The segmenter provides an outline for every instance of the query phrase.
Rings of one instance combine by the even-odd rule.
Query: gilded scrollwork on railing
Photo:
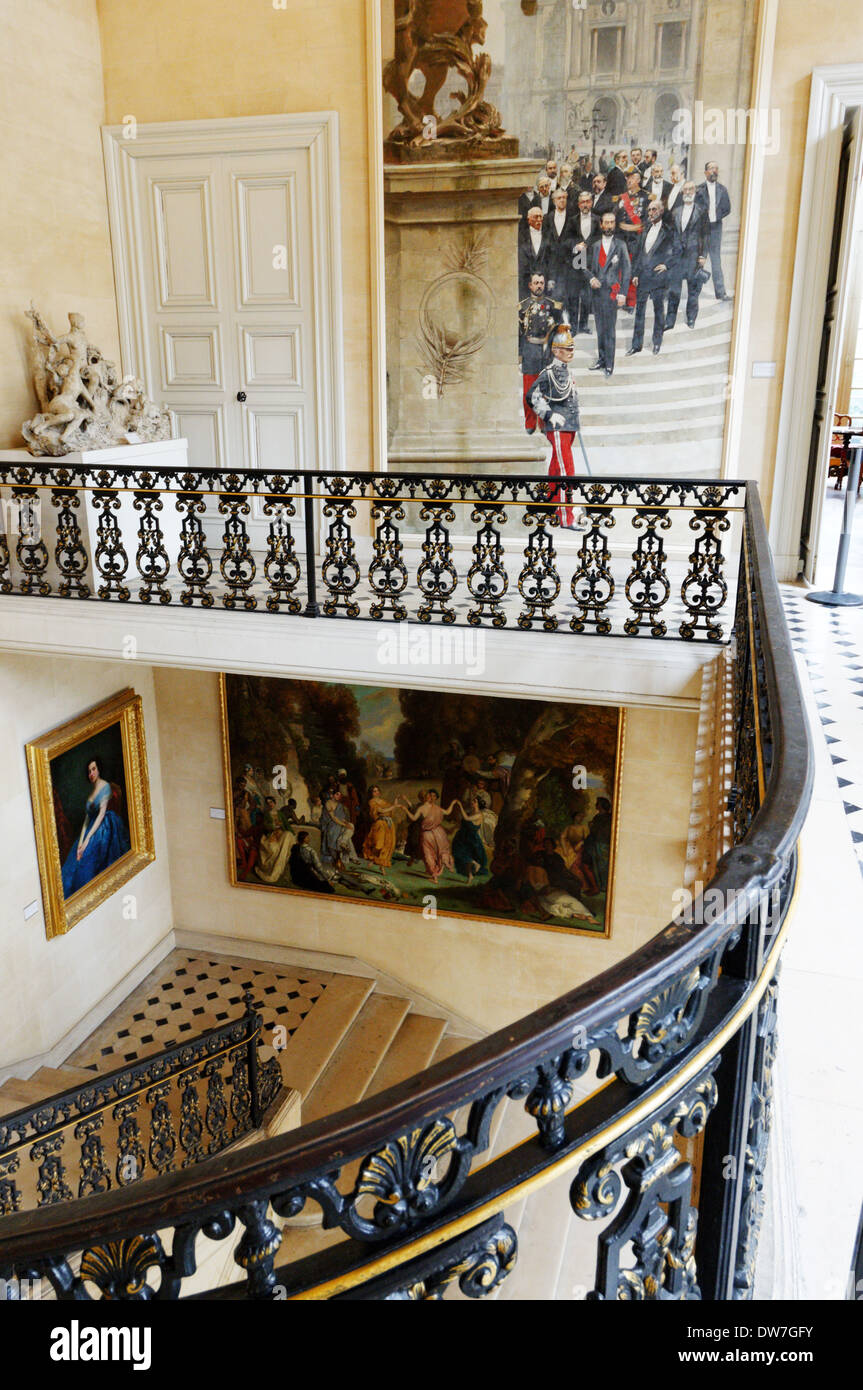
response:
[[[158,1235],[137,1235],[90,1248],[83,1253],[80,1270],[80,1284],[92,1283],[99,1291],[103,1299],[114,1301],[134,1301],[152,1299],[154,1291],[147,1281],[147,1270],[164,1265],[165,1253]]]
[[[376,524],[373,545],[373,558],[368,571],[369,585],[375,597],[369,609],[370,617],[380,621],[388,612],[397,622],[407,619],[407,609],[400,599],[408,583],[408,573],[402,558],[404,548],[397,523],[405,519],[405,511],[400,502],[376,498],[371,505],[371,520]]]
[[[675,1144],[677,1134],[690,1139],[702,1131],[718,1097],[713,1073],[719,1062],[718,1056],[678,1096],[639,1125],[604,1147],[581,1167],[572,1185],[569,1199],[576,1214],[586,1220],[612,1219],[599,1235],[595,1289],[587,1297],[603,1300],[683,1300],[700,1298],[695,1269],[696,1211],[691,1205],[692,1169]],[[633,1264],[621,1265],[630,1248]],[[628,1190],[626,1200],[619,1206],[623,1186]]]
[[[737,1245],[734,1266],[733,1297],[737,1300],[752,1299],[755,1280],[755,1266],[764,1211],[764,1180],[773,1108],[773,1071],[776,1053],[777,1035],[778,971],[766,990],[759,1006],[749,1112],[749,1121],[743,1158],[742,1193]]]
[[[681,587],[681,597],[689,616],[679,626],[680,637],[692,641],[698,630],[703,629],[708,640],[714,642],[722,641],[723,631],[715,616],[723,606],[728,596],[728,585],[724,575],[724,555],[719,533],[729,531],[731,523],[726,511],[718,507],[713,510],[703,510],[690,517],[689,526],[693,531],[701,531],[689,556],[690,567]]]
[[[151,1088],[146,1094],[147,1104],[151,1107],[149,1157],[150,1163],[157,1174],[173,1171],[177,1140],[174,1119],[167,1101],[172,1089],[171,1081],[166,1081]]]
[[[223,547],[220,562],[220,572],[229,590],[222,595],[222,605],[232,611],[240,602],[245,610],[253,610],[257,605],[257,598],[249,591],[254,581],[257,570],[245,521],[250,512],[250,505],[245,497],[229,494],[221,494],[218,506],[219,512],[226,517],[222,540]]]
[[[136,1096],[117,1104],[113,1109],[112,1117],[118,1125],[118,1145],[115,1172],[116,1181],[122,1187],[139,1179],[143,1174],[146,1164],[146,1157],[140,1131],[138,1116],[140,1098]]]
[[[289,518],[295,516],[296,509],[292,501],[286,497],[270,495],[265,498],[262,511],[270,520],[268,531],[266,556],[264,564],[264,574],[270,590],[265,601],[269,612],[278,612],[283,607],[289,613],[296,614],[301,611],[301,603],[293,594],[301,579],[301,570],[297,556]]]
[[[615,591],[615,582],[611,571],[609,546],[606,532],[616,524],[611,510],[606,507],[586,505],[584,511],[589,525],[582,535],[577,557],[578,563],[571,580],[571,594],[579,610],[570,620],[570,628],[579,634],[591,628],[599,635],[608,635],[611,631],[611,623],[607,615],[607,610]]]
[[[15,549],[16,557],[23,576],[20,585],[20,591],[24,594],[50,595],[51,589],[45,575],[49,560],[48,552],[42,533],[40,500],[35,489],[17,487],[12,490],[17,512],[18,537]]]
[[[436,615],[440,622],[448,625],[455,622],[456,615],[449,602],[458,584],[458,574],[453,563],[449,527],[455,520],[455,512],[447,502],[426,502],[419,512],[420,520],[430,523],[425,530],[425,539],[421,547],[423,558],[417,570],[417,586],[424,601],[416,613],[420,622],[430,623]]]
[[[11,1154],[0,1158],[0,1216],[10,1215],[20,1209],[22,1197],[16,1178],[20,1168],[20,1158],[18,1154]]]
[[[667,557],[661,532],[670,528],[672,522],[667,510],[660,507],[642,507],[637,509],[632,521],[633,528],[639,532],[636,548],[632,554],[634,564],[625,584],[625,592],[634,614],[624,622],[624,633],[637,637],[642,626],[647,624],[653,637],[665,636],[668,627],[660,615],[669,597],[671,589],[667,571]]]
[[[131,598],[130,591],[124,582],[129,563],[129,559],[123,544],[122,532],[116,514],[121,509],[121,499],[117,492],[105,487],[93,492],[93,503],[99,514],[97,526],[97,543],[94,558],[96,566],[103,581],[97,589],[98,598],[106,601],[113,598],[126,603]]]
[[[323,611],[326,616],[337,616],[342,609],[347,617],[358,617],[361,609],[352,596],[360,580],[360,571],[356,556],[356,547],[350,524],[357,514],[355,505],[348,498],[329,497],[324,505],[323,514],[329,521],[325,555],[321,569],[322,578],[331,596],[323,603]]]
[[[59,596],[67,598],[87,598],[90,593],[89,585],[84,580],[88,564],[88,556],[84,546],[78,516],[81,500],[80,496],[74,489],[52,489],[52,501],[56,511],[56,542],[54,550],[55,564],[62,577],[57,589]]]
[[[567,1049],[539,1064],[533,1071],[509,1084],[506,1092],[510,1099],[525,1098],[525,1109],[536,1121],[541,1143],[545,1149],[554,1150],[562,1145],[565,1135],[565,1114],[573,1093],[572,1081],[587,1071],[590,1061],[590,1047]]]
[[[107,1163],[102,1132],[104,1118],[101,1112],[96,1115],[80,1120],[73,1129],[74,1136],[81,1144],[79,1163],[80,1177],[78,1187],[78,1198],[110,1190],[112,1183],[110,1169]]]
[[[473,626],[480,626],[486,616],[490,617],[492,627],[499,628],[506,625],[506,615],[500,610],[500,604],[508,589],[509,581],[504,562],[504,550],[499,529],[506,524],[507,516],[503,506],[492,504],[481,504],[472,509],[470,520],[478,527],[472,550],[474,558],[467,575],[467,587],[476,604],[467,613],[468,622]]]
[[[525,561],[518,578],[518,589],[526,605],[517,617],[518,627],[530,631],[535,620],[541,622],[544,631],[556,631],[560,622],[550,611],[561,590],[561,581],[558,569],[552,529],[558,522],[557,515],[527,508],[521,521],[527,527],[533,527],[524,550]]]
[[[441,1268],[420,1279],[404,1285],[385,1296],[385,1301],[440,1301],[451,1286],[457,1282],[460,1290],[468,1298],[477,1299],[486,1297],[512,1273],[517,1261],[518,1245],[516,1234],[512,1227],[502,1222],[496,1231],[486,1236],[473,1248],[452,1263],[444,1263]]]
[[[149,603],[155,593],[161,604],[171,603],[171,591],[165,586],[170,570],[170,561],[165,545],[159,517],[164,504],[157,492],[138,491],[134,495],[132,507],[141,514],[138,531],[138,545],[136,553],[136,566],[141,579],[138,596],[141,603]]]
[[[180,594],[180,601],[183,606],[189,607],[197,600],[202,607],[209,608],[214,605],[214,597],[207,587],[213,572],[213,562],[207,547],[205,534],[200,516],[206,512],[206,500],[199,492],[181,492],[176,498],[176,508],[182,515],[180,534],[180,546],[177,564],[178,571],[185,584]]]
[[[72,1199],[73,1193],[68,1183],[64,1158],[64,1149],[65,1137],[63,1133],[56,1133],[40,1140],[31,1147],[29,1157],[31,1162],[39,1165],[36,1186],[39,1206],[50,1205],[58,1202]]]

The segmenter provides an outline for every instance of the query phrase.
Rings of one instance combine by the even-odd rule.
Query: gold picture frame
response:
[[[624,706],[611,706],[616,718],[615,747],[611,797],[612,809],[607,888],[603,923],[600,928],[560,925],[550,921],[520,919],[511,915],[501,915],[491,911],[463,911],[451,906],[441,906],[440,916],[471,921],[481,921],[503,925],[607,940],[612,936],[615,876],[619,831],[622,775],[627,711]],[[230,886],[330,901],[314,890],[244,879],[238,872],[236,852],[236,825],[233,790],[234,776],[232,765],[236,751],[231,748],[229,701],[225,672],[219,675],[219,691],[222,758],[225,798],[227,867]],[[354,895],[350,891],[341,893],[333,900],[388,908],[394,911],[424,913],[424,907],[418,903],[385,901],[377,897]],[[305,821],[298,828],[310,829]],[[494,696],[487,699],[505,699],[509,697]]]
[[[46,734],[25,744],[47,938],[63,935],[155,859],[142,701],[129,687]],[[94,790],[86,796],[88,781]]]

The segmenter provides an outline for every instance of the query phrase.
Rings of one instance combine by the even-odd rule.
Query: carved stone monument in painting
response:
[[[124,443],[151,443],[171,438],[169,413],[149,400],[140,381],[132,377],[121,378],[115,365],[104,357],[99,348],[88,343],[82,314],[69,313],[69,331],[55,338],[33,305],[26,312],[33,325],[30,347],[31,369],[40,412],[22,426],[21,432],[33,454],[59,457],[74,452],[111,448]]]
[[[543,440],[525,435],[517,382],[517,272],[513,248],[517,237],[517,198],[535,177],[535,162],[518,159],[518,141],[503,131],[501,114],[485,95],[492,59],[480,50],[487,35],[481,0],[396,0],[391,58],[384,65],[383,84],[401,116],[384,141],[388,395],[388,454],[391,467],[429,466],[443,470],[531,471],[544,454]]]

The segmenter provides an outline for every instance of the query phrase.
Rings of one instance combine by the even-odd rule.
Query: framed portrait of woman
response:
[[[48,938],[65,933],[155,858],[141,698],[127,688],[106,701],[26,745],[46,930]]]

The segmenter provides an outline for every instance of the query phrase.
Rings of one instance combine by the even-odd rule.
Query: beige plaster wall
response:
[[[798,0],[778,0],[776,40],[768,106],[779,111],[780,133],[779,150],[766,158],[764,184],[760,201],[759,254],[752,323],[746,362],[740,474],[760,481],[763,500],[769,505],[776,465],[775,450],[781,402],[806,133],[811,73],[814,66],[863,61],[863,36],[859,0],[835,0],[829,5],[810,5]],[[777,373],[774,379],[751,379],[752,360],[777,361]],[[820,325],[813,324],[810,332],[820,333]]]
[[[284,1],[278,8],[269,0],[235,0],[99,0],[107,123],[118,124],[129,114],[140,123],[301,112],[334,109],[340,114],[339,190],[341,202],[345,341],[346,414],[350,466],[363,469],[371,467],[370,324],[369,242],[365,16],[364,0]]]
[[[3,151],[3,195],[0,201],[0,448],[23,446],[19,425],[37,411],[25,352],[30,326],[22,312],[33,299],[54,332],[67,331],[69,310],[83,311],[90,339],[112,358],[118,355],[117,324],[100,132],[104,103],[96,0],[0,0],[0,145]]]
[[[126,976],[171,930],[171,900],[164,812],[159,771],[159,741],[151,669],[126,662],[106,663],[42,657],[4,655],[0,664],[0,727],[4,731],[0,764],[0,1068],[50,1049]],[[66,934],[49,940],[45,933],[30,793],[24,745],[129,685],[142,697],[150,776],[156,859]],[[138,917],[134,922],[123,918],[123,898],[135,894]],[[23,909],[35,899],[41,909],[25,922]]]
[[[355,956],[387,971],[488,1029],[502,1026],[620,960],[667,923],[673,914],[672,891],[682,883],[697,729],[697,714],[636,708],[628,711],[621,794],[620,830],[616,865],[613,932],[610,940],[441,917],[431,922],[417,913],[228,885],[226,823],[209,819],[209,807],[224,807],[217,676],[209,673],[162,669],[154,671],[168,833],[172,846],[172,884],[176,928]]]

